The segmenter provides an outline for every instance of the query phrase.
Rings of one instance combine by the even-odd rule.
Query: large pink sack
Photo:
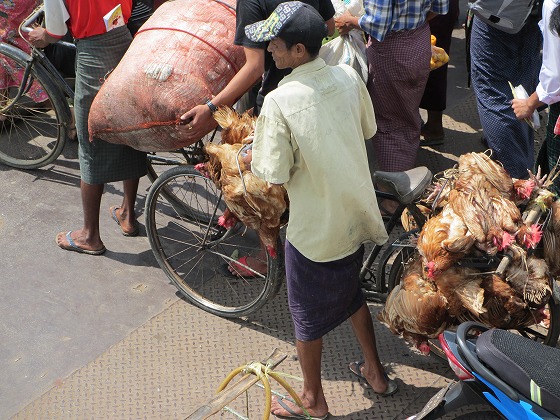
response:
[[[235,0],[175,0],[163,3],[140,29],[128,50],[119,64],[103,84],[92,105],[89,117],[89,126],[90,139],[95,137],[112,143],[125,144],[139,150],[151,152],[172,150],[189,145],[182,135],[188,127],[178,124],[180,116],[197,104],[203,104],[223,89],[246,61],[242,47],[233,45],[235,30]]]

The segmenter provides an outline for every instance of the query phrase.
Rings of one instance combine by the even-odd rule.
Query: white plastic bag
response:
[[[368,72],[365,41],[361,30],[353,29],[346,35],[341,35],[325,44],[321,48],[319,55],[328,65],[346,64],[354,68],[362,78],[365,84],[367,82]],[[347,11],[354,16],[359,17],[364,13],[363,4],[362,0],[331,0],[335,10],[335,16],[338,16]]]
[[[354,68],[366,83],[368,76],[368,69],[365,48],[365,43],[362,36],[358,31],[353,30],[347,35],[340,36],[323,45],[318,55],[329,65],[346,64]]]

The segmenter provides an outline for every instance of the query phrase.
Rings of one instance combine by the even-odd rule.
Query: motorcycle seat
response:
[[[476,342],[476,350],[478,358],[494,371],[499,378],[518,391],[528,399],[534,402],[556,416],[560,417],[560,349],[547,346],[506,330],[496,329],[490,329],[479,336]]]

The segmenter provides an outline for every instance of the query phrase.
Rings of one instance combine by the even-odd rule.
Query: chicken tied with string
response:
[[[208,143],[203,147],[208,159],[203,163],[198,164],[194,167],[205,176],[211,179],[222,192],[227,208],[219,219],[218,224],[227,229],[234,227],[239,220],[247,227],[255,230],[261,242],[271,257],[275,258],[277,254],[276,246],[281,225],[285,222],[285,214],[288,207],[288,197],[284,186],[272,184],[257,177],[251,172],[250,167],[243,162],[242,155],[252,140],[256,119],[248,113],[239,114],[231,108],[222,106],[214,113],[214,117],[222,129],[220,144]]]
[[[558,165],[546,176],[529,172],[528,180],[512,179],[500,164],[489,157],[489,153],[470,153],[460,156],[458,165],[436,177],[424,200],[423,207],[430,215],[416,239],[416,248],[405,266],[401,282],[390,293],[378,319],[387,325],[393,333],[401,335],[425,355],[429,353],[428,339],[437,337],[443,330],[466,320],[477,321],[492,327],[507,329],[519,329],[538,324],[546,328],[550,325],[550,314],[546,306],[553,292],[555,282],[560,280],[560,201],[549,189],[556,174]]]

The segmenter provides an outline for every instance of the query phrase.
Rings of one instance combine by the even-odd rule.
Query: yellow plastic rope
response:
[[[253,374],[262,382],[265,393],[265,407],[263,415],[263,420],[268,420],[270,416],[270,412],[272,400],[272,393],[270,385],[269,377],[271,377],[277,381],[288,393],[292,397],[294,401],[304,412],[307,417],[312,418],[303,406],[303,403],[297,394],[293,389],[281,375],[280,373],[273,371],[269,365],[265,365],[259,362],[253,362],[249,364],[240,366],[229,373],[219,386],[216,392],[218,393],[222,391],[231,381],[235,377],[239,374]]]

